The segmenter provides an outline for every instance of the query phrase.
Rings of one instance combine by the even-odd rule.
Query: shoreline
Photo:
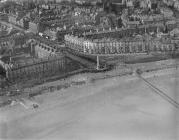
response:
[[[66,139],[70,135],[76,138],[81,137],[81,131],[85,134],[84,137],[89,137],[89,135],[95,138],[99,136],[101,133],[105,135],[103,132],[103,128],[107,131],[106,136],[112,136],[116,135],[120,139],[124,136],[119,132],[123,132],[125,138],[128,133],[133,135],[135,139],[137,134],[141,137],[137,139],[145,139],[151,132],[154,139],[172,139],[174,127],[173,126],[174,120],[170,120],[178,111],[175,107],[170,104],[160,97],[135,75],[128,75],[124,76],[119,76],[98,80],[80,85],[73,85],[70,87],[63,90],[45,93],[34,97],[32,101],[39,103],[40,107],[37,109],[27,109],[20,105],[8,106],[0,109],[2,120],[5,124],[2,130],[5,130],[6,125],[8,129],[7,134],[7,138],[15,138],[19,139],[22,135],[22,138],[41,138],[46,139],[48,134],[53,138],[59,135],[62,139]],[[175,76],[179,74],[179,70],[172,68],[168,69],[155,71],[151,72],[143,73],[143,77],[145,78],[168,95],[178,101],[176,94],[178,90],[177,85],[178,77]],[[75,76],[68,79],[68,81],[85,80],[84,76]],[[55,86],[61,83],[55,82],[51,83],[45,83],[51,86]],[[140,130],[139,134],[137,130],[141,127],[149,128],[146,130]],[[97,126],[101,128],[97,132],[92,130]],[[132,122],[133,126],[131,129],[131,122]],[[60,123],[64,121],[64,125]],[[177,88],[175,93],[174,88]],[[89,74],[85,76],[91,76]],[[162,137],[158,137],[159,134]]]
[[[89,72],[86,73],[84,72],[76,74],[76,73],[66,77],[64,79],[54,80],[37,85],[31,88],[25,88],[24,90],[24,94],[20,95],[21,96],[8,97],[7,96],[6,101],[2,102],[1,101],[0,108],[10,105],[13,100],[25,97],[26,98],[31,98],[35,97],[39,95],[45,94],[49,94],[52,92],[58,91],[62,90],[67,89],[70,87],[77,86],[82,86],[88,83],[92,83],[96,81],[103,80],[116,77],[119,77],[131,75],[135,73],[136,69],[140,69],[143,73],[145,75],[149,74],[149,75],[154,72],[156,73],[157,72],[168,70],[175,69],[179,66],[179,64],[175,63],[173,63],[177,61],[172,59],[170,60],[161,60],[163,61],[145,63],[141,64],[142,63],[134,64],[125,64],[119,65],[115,68],[109,71],[93,73]]]

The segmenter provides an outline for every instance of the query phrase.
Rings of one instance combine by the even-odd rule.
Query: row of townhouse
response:
[[[19,19],[18,16],[14,15],[9,15],[9,17],[8,21],[11,23],[19,26],[30,31],[31,32],[35,33],[35,35],[38,31],[38,23],[32,22],[34,21],[29,21],[24,18]]]
[[[125,40],[117,41],[103,41],[101,42],[100,40],[95,42],[91,40],[75,37],[77,36],[66,35],[65,38],[66,43],[67,47],[73,50],[78,51],[82,53],[91,54],[121,54],[134,53],[138,53],[155,52],[159,51],[162,52],[173,51],[175,48],[175,44],[173,43],[164,43],[159,40],[153,39],[149,40],[137,39],[138,38]]]
[[[178,10],[179,10],[179,0],[163,0],[163,2],[169,6],[172,6]]]

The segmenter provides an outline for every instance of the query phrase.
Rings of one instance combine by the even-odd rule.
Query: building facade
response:
[[[126,40],[123,40],[123,39],[119,41],[114,40],[108,41],[94,41],[82,38],[78,38],[77,36],[67,35],[65,36],[66,46],[69,48],[75,51],[86,54],[92,54],[96,55],[105,54],[124,54],[139,53],[158,52],[167,52],[174,51],[175,47],[176,44],[169,42],[165,42],[165,43],[159,40],[153,39],[137,39],[139,38],[134,39],[130,38]]]

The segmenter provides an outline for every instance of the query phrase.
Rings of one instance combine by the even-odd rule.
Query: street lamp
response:
[[[100,68],[99,59],[99,55],[97,55],[97,70],[101,69]]]

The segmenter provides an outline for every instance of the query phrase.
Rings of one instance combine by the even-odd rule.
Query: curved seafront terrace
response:
[[[115,41],[116,40],[111,41],[95,42],[88,40],[84,40],[80,38],[75,37],[69,40],[68,39],[70,38],[66,37],[66,47],[72,50],[88,55],[122,55],[146,53],[155,52],[162,52],[166,53],[173,52],[178,50],[177,47],[176,43],[168,42],[163,42],[160,40],[153,39],[151,40],[146,40],[136,39],[125,41],[127,40]]]

